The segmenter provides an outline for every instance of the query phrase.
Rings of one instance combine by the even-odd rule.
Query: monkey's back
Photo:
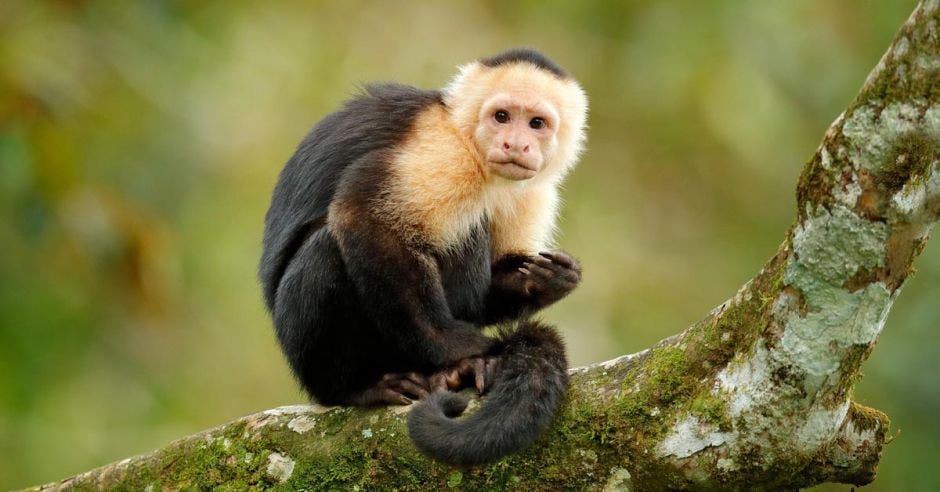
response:
[[[363,94],[350,100],[339,110],[323,118],[304,138],[281,172],[265,220],[265,228],[259,274],[268,308],[273,310],[277,288],[289,263],[306,238],[324,224],[328,208],[345,169],[352,163],[372,152],[395,147],[409,131],[417,115],[430,104],[442,104],[441,93],[398,84],[367,85]]]

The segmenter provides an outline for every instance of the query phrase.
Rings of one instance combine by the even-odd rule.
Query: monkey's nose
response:
[[[503,148],[506,150],[512,149],[510,148],[512,147],[509,142],[504,142],[503,144]]]

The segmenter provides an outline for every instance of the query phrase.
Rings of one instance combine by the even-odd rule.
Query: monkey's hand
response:
[[[494,357],[471,357],[463,359],[453,366],[434,373],[429,378],[430,391],[443,390],[458,391],[472,385],[481,395],[487,390],[494,379],[496,370],[498,366],[498,359]]]
[[[516,256],[506,259],[517,265],[514,270],[507,270],[504,265],[503,273],[494,275],[494,282],[499,282],[501,288],[514,291],[530,299],[535,308],[539,308],[547,306],[563,298],[577,286],[581,279],[581,267],[573,257],[561,251],[541,252],[536,256]]]

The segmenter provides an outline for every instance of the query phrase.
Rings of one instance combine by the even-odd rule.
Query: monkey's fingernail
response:
[[[563,253],[551,252],[540,252],[539,255],[550,260],[554,263],[556,263],[567,268],[571,268],[574,266],[574,262],[572,258]]]
[[[531,272],[527,269],[523,267],[519,267],[517,270],[525,275],[529,275]]]
[[[528,267],[529,271],[537,276],[549,278],[553,276],[553,272],[549,269],[544,267],[537,264],[529,264]]]

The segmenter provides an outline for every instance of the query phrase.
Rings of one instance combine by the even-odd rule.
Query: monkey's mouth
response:
[[[510,159],[503,161],[490,161],[491,167],[494,173],[504,178],[512,180],[525,180],[533,177],[538,173],[538,168],[531,164]]]

